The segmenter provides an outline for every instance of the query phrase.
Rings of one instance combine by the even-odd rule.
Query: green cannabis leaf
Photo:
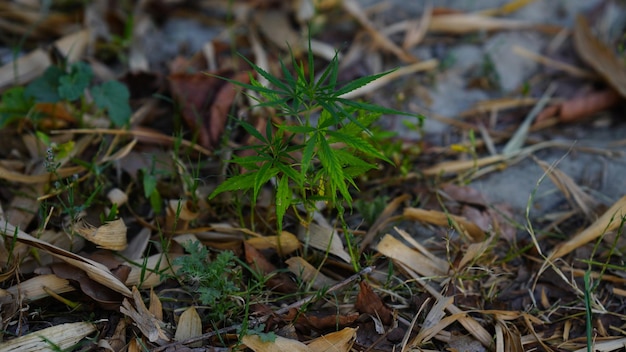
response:
[[[355,178],[376,167],[375,160],[392,163],[375,144],[368,128],[383,114],[390,114],[416,116],[420,121],[423,117],[368,103],[343,99],[342,95],[359,88],[385,75],[389,72],[363,77],[342,85],[337,81],[339,66],[337,54],[318,78],[313,71],[314,63],[310,47],[306,72],[304,63],[300,63],[292,56],[293,73],[284,62],[280,61],[281,79],[244,58],[257,74],[269,83],[264,86],[251,74],[249,84],[222,78],[255,94],[250,97],[260,106],[273,107],[286,121],[275,125],[268,123],[264,134],[243,120],[238,123],[259,142],[244,148],[254,150],[255,154],[242,157],[233,157],[231,162],[248,171],[231,175],[211,193],[210,199],[226,191],[252,192],[252,203],[256,202],[260,189],[271,180],[275,180],[275,203],[278,234],[282,231],[284,217],[290,206],[302,204],[311,216],[316,207],[316,202],[322,200],[336,207],[341,219],[344,208],[341,201],[352,207],[350,188],[357,189]]]

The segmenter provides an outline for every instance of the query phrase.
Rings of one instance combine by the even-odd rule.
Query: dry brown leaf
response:
[[[431,277],[436,280],[446,275],[448,271],[448,267],[439,265],[439,262],[435,263],[428,257],[410,248],[400,241],[387,233],[376,247],[376,248],[380,253],[390,258],[403,263],[417,272],[422,276]]]
[[[137,288],[133,287],[132,295],[134,305],[127,299],[125,298],[120,308],[120,312],[126,315],[135,322],[136,325],[145,337],[151,342],[161,345],[165,344],[170,340],[166,333],[161,326],[165,324],[154,317],[146,307]]]
[[[279,9],[257,10],[253,16],[253,20],[266,39],[270,41],[275,45],[283,50],[292,50],[297,57],[303,50],[302,39],[299,34],[292,26],[290,20],[289,15],[286,11]]]
[[[45,251],[60,259],[85,271],[90,278],[126,296],[131,296],[131,291],[122,283],[105,267],[101,264],[73,253],[52,245],[23,232],[4,220],[0,220],[0,231],[11,238],[15,238],[17,241]]]
[[[139,266],[130,262],[125,263],[125,265],[130,266],[131,270],[125,282],[126,286],[139,286],[140,289],[144,289],[154,287],[161,283],[165,278],[164,274],[169,274],[173,275],[176,271],[178,267],[176,266],[170,267],[168,260],[165,254],[155,254],[145,259],[138,259],[134,262],[141,264]],[[172,260],[177,256],[170,254],[169,257]]]
[[[149,308],[148,310],[153,314],[155,318],[159,320],[163,320],[163,313],[162,304],[159,297],[154,291],[151,287],[150,292],[150,303]]]
[[[506,15],[515,12],[537,0],[513,0],[508,2],[497,8],[480,11],[481,14],[492,16],[495,15]]]
[[[423,39],[426,35],[429,27],[433,9],[431,4],[426,4],[420,20],[418,21],[413,21],[409,26],[406,31],[402,47],[405,51],[418,45]]]
[[[228,117],[228,112],[238,91],[233,84],[216,76],[228,77],[241,82],[247,83],[249,78],[248,72],[244,71],[235,74],[230,70],[222,70],[217,72],[203,73],[173,73],[168,78],[174,99],[179,103],[182,108],[181,113],[187,125],[198,133],[198,143],[205,148],[211,149],[219,142]]]
[[[348,352],[350,351],[356,337],[356,329],[352,328],[344,328],[344,329],[321,336],[308,343],[308,348],[312,351],[339,352]]]
[[[304,329],[314,330],[319,332],[346,326],[354,323],[359,318],[360,314],[355,312],[348,315],[340,314],[335,310],[321,310],[314,312],[304,313],[294,308],[289,310],[287,314],[283,315],[282,319],[290,322],[298,328],[298,330],[306,330]]]
[[[87,322],[78,322],[76,323],[69,323],[57,325],[24,335],[11,340],[0,343],[0,352],[27,351],[47,351],[51,350],[51,345],[56,346],[59,350],[64,350],[74,346],[85,337],[96,331],[95,325]]]
[[[276,272],[277,268],[257,250],[253,247],[244,242],[244,247],[246,263],[253,269],[264,275],[269,277],[265,283],[267,288],[273,291],[284,293],[290,293],[297,292],[298,288],[296,284],[286,272]]]
[[[128,322],[126,319],[120,319],[115,328],[113,335],[107,341],[111,351],[123,351],[124,346],[127,344],[126,333]]]
[[[537,163],[566,198],[574,210],[575,209],[579,209],[587,218],[587,219],[592,221],[596,219],[595,209],[598,205],[597,201],[583,190],[572,178],[554,166],[549,164],[546,162],[533,157],[533,160]]]
[[[619,227],[622,222],[622,220],[626,215],[626,196],[624,196],[615,203],[597,220],[583,231],[579,233],[564,243],[556,247],[556,248],[549,256],[544,264],[544,267],[550,262],[567,254],[579,247],[584,245],[596,239],[604,234],[612,231]]]
[[[608,89],[606,90],[591,92],[585,94],[546,108],[537,116],[536,124],[555,116],[560,122],[571,123],[584,119],[593,115],[611,108],[620,103],[624,99],[614,90]]]
[[[410,344],[410,346],[418,347],[425,342],[427,342],[453,322],[457,319],[453,320],[449,319],[442,321],[445,316],[445,311],[454,301],[454,297],[447,297],[441,296],[430,310],[427,315],[417,335]]]
[[[292,253],[299,249],[301,245],[297,237],[293,234],[287,231],[283,231],[280,236],[269,236],[253,237],[246,240],[248,244],[259,250],[269,249],[273,249],[277,251],[281,256],[287,255]]]
[[[349,254],[344,248],[343,244],[336,230],[330,227],[324,226],[314,223],[310,223],[307,227],[303,226],[299,226],[298,238],[305,243],[307,243],[312,247],[321,251],[326,252],[326,251],[348,263],[352,260]]]
[[[80,236],[102,248],[110,250],[119,251],[124,250],[127,246],[127,229],[122,218],[105,223],[97,228],[89,224],[85,223],[76,226],[75,229]]]
[[[369,314],[380,319],[382,323],[389,326],[393,321],[393,310],[385,304],[382,300],[371,288],[364,280],[359,283],[359,292],[356,299],[355,307],[360,313]]]
[[[336,281],[326,276],[320,272],[312,265],[303,258],[301,257],[293,257],[286,260],[285,262],[288,266],[289,271],[290,271],[295,275],[305,282],[312,283],[312,288],[317,289],[321,289],[329,287],[337,283]]]
[[[577,53],[583,60],[604,78],[606,82],[614,88],[622,97],[626,98],[626,68],[622,60],[619,59],[611,49],[594,36],[587,21],[583,16],[579,15],[576,20],[574,32],[574,42]]]
[[[195,307],[191,306],[182,313],[179,319],[176,330],[175,336],[175,340],[180,341],[196,337],[202,335],[202,324],[201,319]],[[202,341],[198,341],[189,344],[190,347],[199,347],[202,345]]]
[[[275,341],[262,341],[258,335],[244,335],[241,342],[249,348],[256,352],[315,352],[303,343],[299,341],[285,338],[277,335]]]
[[[100,304],[100,305],[106,309],[117,310],[122,299],[120,293],[116,292],[88,277],[85,272],[67,263],[56,262],[50,265],[50,268],[55,275],[79,284],[81,290],[84,294]]]

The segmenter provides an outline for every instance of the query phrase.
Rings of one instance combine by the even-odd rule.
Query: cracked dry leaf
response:
[[[134,321],[136,325],[145,337],[150,341],[159,345],[163,345],[170,340],[165,331],[160,327],[165,324],[156,318],[147,308],[144,303],[139,292],[136,287],[133,287],[132,295],[134,304],[134,307],[128,299],[125,299],[120,308],[120,312],[124,314]]]

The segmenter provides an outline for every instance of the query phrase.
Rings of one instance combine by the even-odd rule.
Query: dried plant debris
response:
[[[624,262],[626,209],[624,120],[625,74],[624,3],[612,1],[567,2],[498,0],[488,9],[480,2],[436,3],[341,0],[261,1],[10,1],[0,2],[0,350],[227,351],[614,351],[624,349],[626,278]]]

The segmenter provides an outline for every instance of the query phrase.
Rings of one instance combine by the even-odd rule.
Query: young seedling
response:
[[[301,204],[306,210],[308,218],[302,220],[307,222],[317,208],[315,203],[322,200],[337,210],[339,219],[343,222],[344,203],[352,208],[352,197],[348,188],[357,188],[355,178],[376,167],[373,161],[378,160],[392,163],[372,142],[369,126],[383,114],[415,115],[368,103],[349,100],[341,96],[386,75],[390,72],[363,77],[342,85],[338,81],[339,61],[336,55],[317,80],[315,75],[313,56],[310,47],[306,67],[292,56],[293,73],[288,69],[284,62],[280,62],[282,78],[276,77],[250,61],[246,60],[258,75],[269,83],[264,85],[251,74],[249,84],[222,78],[250,92],[258,107],[271,107],[284,121],[278,124],[268,123],[263,134],[246,121],[238,121],[246,132],[257,139],[257,143],[243,148],[254,150],[251,156],[234,156],[231,161],[241,167],[245,172],[231,176],[218,186],[209,197],[211,199],[221,193],[229,191],[246,191],[252,194],[252,202],[256,203],[260,189],[270,181],[274,179],[275,197],[276,227],[279,234],[282,230],[284,216],[289,208]]]

